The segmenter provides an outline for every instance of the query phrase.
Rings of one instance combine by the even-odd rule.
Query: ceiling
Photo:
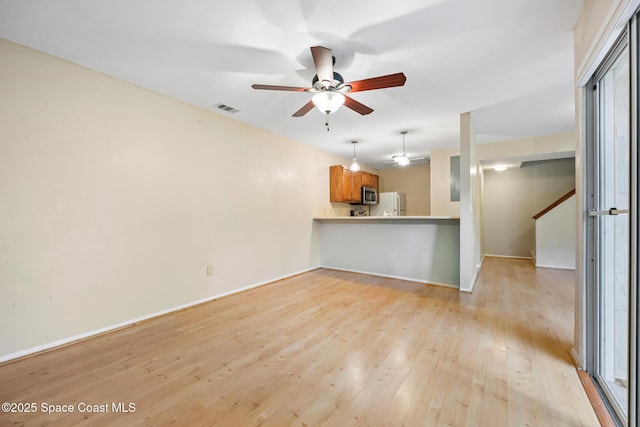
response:
[[[392,2],[376,0],[337,1],[333,0],[242,0],[219,2],[205,0],[0,0],[0,37],[298,141],[348,158],[353,155],[352,140],[357,140],[358,161],[380,168],[402,149],[402,130],[409,130],[405,140],[408,157],[428,156],[430,151],[459,145],[459,114],[471,111],[479,143],[570,132],[574,130],[573,31],[583,0],[399,0]],[[315,72],[309,47],[318,45],[332,48],[336,69],[347,82],[404,71],[407,79],[405,86],[350,94],[353,98],[375,110],[364,117],[344,107],[329,116],[330,132],[325,129],[325,115],[316,109],[298,119],[290,116],[310,99],[311,93],[252,90],[252,83],[310,87]],[[233,113],[225,112],[215,106],[222,103],[239,110]]]

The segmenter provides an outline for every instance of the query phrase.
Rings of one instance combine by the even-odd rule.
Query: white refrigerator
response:
[[[376,205],[371,205],[371,216],[406,216],[406,197],[405,193],[395,192],[383,192],[379,194],[379,203]]]

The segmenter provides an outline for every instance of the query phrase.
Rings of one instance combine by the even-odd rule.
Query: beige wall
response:
[[[0,359],[134,319],[315,267],[319,261],[312,247],[312,217],[332,208],[329,202],[328,165],[349,161],[267,132],[22,47],[0,39],[0,201]],[[206,265],[213,265],[214,276],[206,277]]]
[[[605,17],[608,15],[612,7],[618,0],[584,0],[583,7],[576,26],[574,30],[574,64],[577,69],[587,57],[591,48],[591,42],[599,37],[598,33]]]
[[[531,257],[535,247],[535,222],[531,217],[575,187],[575,163],[573,158],[538,162],[518,168],[511,168],[500,173],[490,169],[484,171],[483,217],[484,235],[484,253],[490,255],[525,257]]]
[[[526,138],[515,140],[481,144],[477,144],[477,155],[478,161],[497,159],[520,158],[572,151],[576,150],[576,133],[567,133],[540,137]],[[450,157],[459,155],[461,151],[457,148],[452,149],[438,150],[432,151],[430,160],[431,172],[431,209],[432,215],[459,216],[460,202],[450,202]]]
[[[450,199],[450,156],[457,156],[461,153],[458,147],[453,149],[433,150],[430,154],[431,179],[430,183],[431,203],[431,215],[436,216],[449,216],[458,217],[460,214],[460,201],[452,202]]]
[[[385,169],[378,172],[381,180],[380,191],[385,192],[396,191],[406,193],[407,215],[430,215],[430,165],[418,165],[406,167]]]
[[[537,156],[571,151],[575,151],[576,147],[576,134],[573,132],[537,137],[526,138],[515,140],[481,144],[477,146],[479,161],[496,159],[519,158]]]
[[[624,9],[635,9],[638,1],[616,0],[584,0],[584,4],[574,29],[574,64],[577,81],[581,81],[583,77],[589,77],[602,60],[629,18],[629,11]]]

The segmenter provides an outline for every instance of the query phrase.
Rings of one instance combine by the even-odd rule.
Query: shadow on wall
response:
[[[445,283],[452,280],[459,288],[460,284],[460,227],[442,227],[437,230],[434,248],[433,264],[429,275],[434,282]],[[457,262],[452,262],[452,260],[457,260]]]

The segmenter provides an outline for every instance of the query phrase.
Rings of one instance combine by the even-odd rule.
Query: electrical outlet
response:
[[[207,265],[207,276],[212,276],[213,274],[213,265]]]

